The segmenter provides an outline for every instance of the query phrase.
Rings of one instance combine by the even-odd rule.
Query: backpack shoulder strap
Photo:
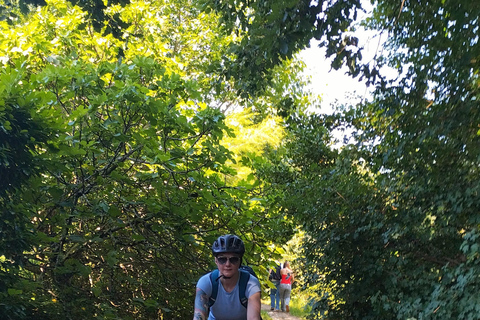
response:
[[[212,286],[212,292],[209,298],[209,307],[211,307],[215,302],[217,297],[218,291],[218,285],[219,271],[217,268],[210,273],[210,279]]]
[[[247,308],[248,303],[248,299],[246,296],[246,289],[248,282],[250,278],[250,274],[248,271],[240,270],[239,289],[239,296],[241,304],[246,308]]]

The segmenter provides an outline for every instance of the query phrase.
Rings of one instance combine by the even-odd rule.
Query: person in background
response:
[[[280,297],[279,288],[281,277],[280,275],[281,265],[277,265],[275,269],[270,269],[269,280],[274,284],[275,288],[271,288],[270,290],[271,310],[272,311],[280,311]]]
[[[290,262],[286,261],[283,266],[284,267],[280,270],[281,278],[279,288],[280,297],[281,305],[281,310],[285,312],[289,312],[289,305],[291,293],[291,287],[294,281],[294,276],[293,272],[290,268]]]

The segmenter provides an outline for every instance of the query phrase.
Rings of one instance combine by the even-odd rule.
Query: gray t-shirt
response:
[[[217,298],[214,304],[210,309],[208,320],[247,320],[247,310],[241,303],[239,297],[239,284],[238,281],[234,289],[230,292],[226,292],[220,280],[218,282],[218,289]],[[248,299],[252,295],[262,290],[261,289],[259,281],[255,276],[251,276],[247,284],[245,295]],[[199,279],[197,283],[197,287],[204,291],[209,296],[212,294],[212,284],[210,280],[210,274],[206,274]]]

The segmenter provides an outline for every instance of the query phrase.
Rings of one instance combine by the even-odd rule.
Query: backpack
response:
[[[277,265],[274,272],[274,270],[271,270],[269,277],[269,280],[281,280],[281,273],[280,275],[281,266]]]
[[[246,296],[246,287],[251,275],[257,278],[257,277],[254,271],[251,267],[243,265],[239,267],[240,276],[239,283],[239,298],[242,305],[247,308],[248,303],[248,299]],[[215,268],[210,274],[210,280],[212,284],[212,292],[209,298],[209,305],[208,303],[209,308],[215,303],[218,292],[218,288],[219,270]]]

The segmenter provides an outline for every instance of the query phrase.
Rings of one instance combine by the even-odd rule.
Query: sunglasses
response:
[[[229,257],[231,258],[225,257],[217,257],[217,261],[221,264],[226,264],[227,261],[230,261],[231,264],[235,264],[239,263],[240,259],[241,258],[237,257],[233,256],[235,257]]]

